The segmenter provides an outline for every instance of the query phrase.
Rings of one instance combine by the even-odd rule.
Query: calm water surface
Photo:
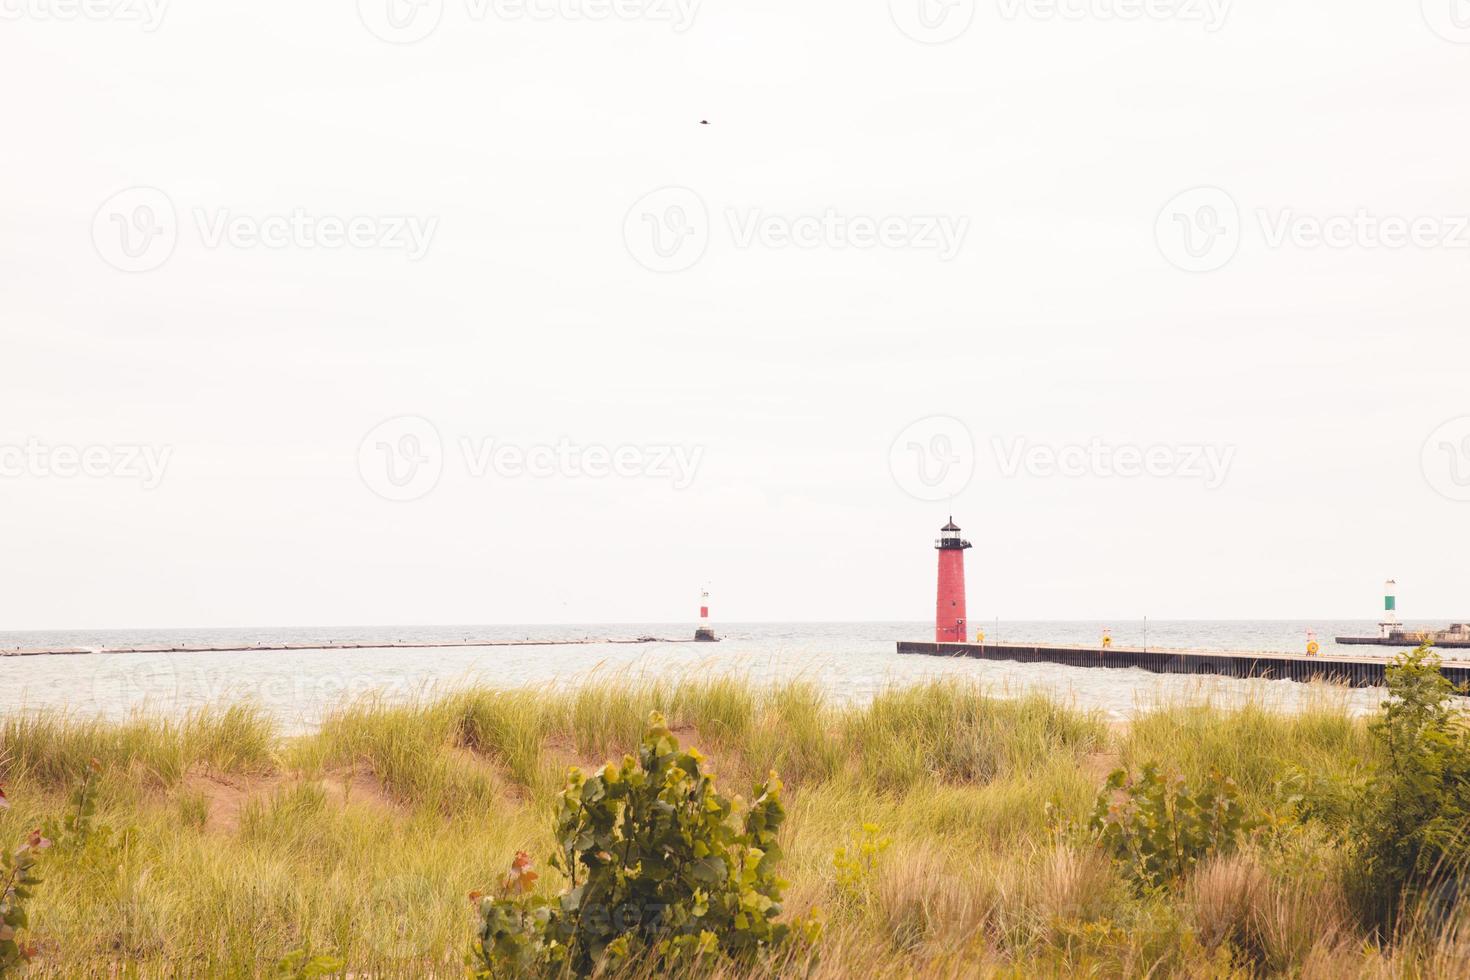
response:
[[[1262,702],[1288,711],[1327,699],[1360,713],[1375,709],[1385,693],[1379,689],[1351,690],[1290,682],[1149,674],[1141,671],[896,655],[896,640],[929,638],[932,628],[920,623],[720,624],[720,645],[671,643],[412,649],[313,650],[172,654],[107,654],[0,658],[0,715],[51,707],[82,715],[121,718],[138,709],[175,716],[203,706],[252,701],[267,710],[286,731],[310,730],[326,710],[368,693],[399,700],[473,684],[501,687],[578,684],[589,678],[620,676],[644,678],[733,673],[759,683],[802,677],[821,685],[836,702],[863,701],[885,686],[939,677],[973,678],[1002,696],[1042,691],[1121,720],[1162,701]],[[691,623],[618,625],[19,632],[0,633],[0,649],[181,644],[440,641],[472,639],[545,641],[590,638],[676,637],[692,635]],[[1338,648],[1332,636],[1376,632],[1372,622],[1196,621],[1148,623],[1148,646],[1295,652],[1304,649],[1308,627],[1316,630],[1324,653],[1388,652],[1379,648]],[[1119,647],[1145,644],[1143,623],[1003,622],[982,625],[989,640],[1096,644],[1106,624]]]

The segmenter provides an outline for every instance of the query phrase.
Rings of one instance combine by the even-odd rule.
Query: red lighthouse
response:
[[[959,536],[961,529],[955,525],[952,518],[941,530],[941,534],[935,543],[938,554],[938,577],[936,611],[936,642],[963,643],[967,636],[966,605],[963,552],[973,545]]]

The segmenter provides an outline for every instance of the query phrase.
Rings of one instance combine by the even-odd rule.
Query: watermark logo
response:
[[[91,660],[95,656],[91,688],[92,706],[98,713],[122,715],[135,709],[166,712],[177,706],[181,686],[173,655],[157,653],[119,653],[102,655],[90,655],[84,659]]]
[[[92,235],[96,249],[105,262],[123,272],[146,272],[159,268],[172,256],[183,232],[190,231],[202,248],[332,250],[349,249],[404,253],[409,261],[418,261],[427,254],[438,227],[438,217],[401,214],[359,214],[347,216],[313,212],[301,206],[286,212],[262,214],[241,213],[229,208],[192,207],[188,223],[181,222],[170,196],[155,187],[133,187],[114,195],[102,204],[93,218]]]
[[[173,204],[167,194],[157,188],[139,186],[125,189],[107,199],[95,213],[92,226],[92,237],[95,248],[104,261],[120,271],[132,273],[150,271],[164,264],[174,252],[178,238],[178,220]]]
[[[9,479],[31,478],[44,479],[120,479],[137,481],[144,490],[155,490],[162,484],[173,453],[173,447],[136,444],[52,445],[31,437],[22,444],[0,444],[0,478]]]
[[[1208,33],[1214,33],[1223,27],[1230,11],[1232,0],[997,0],[1002,19],[1013,21],[1022,18],[1044,21],[1094,21],[1133,22],[1138,21],[1200,23]]]
[[[462,0],[448,8],[456,18],[476,25],[491,19],[504,23],[563,21],[568,22],[640,21],[669,24],[675,33],[684,33],[693,25],[701,0]],[[372,35],[388,43],[404,45],[424,40],[436,31],[444,20],[446,0],[358,0],[358,17]]]
[[[1408,215],[1378,213],[1366,208],[1331,214],[1308,214],[1289,207],[1272,209],[1259,207],[1251,212],[1261,242],[1271,251],[1289,248],[1342,250],[1391,251],[1407,249],[1459,251],[1470,250],[1470,213],[1443,215],[1424,214]],[[1246,224],[1234,199],[1218,187],[1199,187],[1183,193],[1171,200],[1158,215],[1155,232],[1159,250],[1172,265],[1189,272],[1210,272],[1229,264],[1241,246]]]
[[[941,44],[955,39],[967,31],[974,19],[976,10],[976,0],[889,0],[890,17],[901,32],[913,40],[926,44]]]
[[[161,25],[171,0],[0,0],[0,20],[68,21],[85,20],[97,22],[108,21],[138,24],[144,32],[153,33]]]
[[[346,217],[329,214],[314,214],[299,206],[288,213],[262,215],[238,214],[227,208],[214,209],[194,208],[192,212],[195,227],[204,247],[211,249],[227,246],[238,249],[340,249],[402,251],[410,261],[418,261],[426,255],[438,226],[438,218],[413,215],[357,215]]]
[[[932,253],[940,262],[949,262],[959,255],[971,227],[969,216],[937,214],[875,216],[858,213],[844,213],[835,208],[792,214],[771,212],[759,207],[745,208],[726,207],[723,218],[732,248],[738,249],[863,251],[875,249]],[[626,215],[622,232],[630,255],[648,270],[664,273],[685,271],[703,258],[714,232],[705,200],[689,187],[667,187],[643,196]]]
[[[1421,12],[1426,23],[1435,34],[1448,41],[1458,44],[1470,44],[1470,0],[1421,0]]]
[[[666,481],[676,490],[685,490],[693,484],[704,453],[703,446],[626,444],[614,447],[597,444],[583,445],[564,438],[554,444],[546,443],[524,446],[489,438],[474,439],[461,437],[459,447],[465,469],[472,478],[481,479],[492,475],[502,479],[545,479],[561,477],[565,479],[646,478]]]
[[[623,232],[628,251],[639,264],[652,271],[662,273],[683,271],[693,266],[704,254],[710,239],[710,222],[707,208],[699,194],[687,187],[665,187],[647,194],[634,204],[625,217]]]
[[[1362,207],[1352,213],[1323,216],[1298,213],[1290,207],[1273,211],[1262,208],[1255,212],[1268,248],[1278,249],[1289,245],[1305,249],[1324,247],[1332,249],[1381,249],[1396,250],[1404,248],[1470,250],[1470,215],[1443,216],[1421,215],[1412,218],[1396,215],[1377,215]]]
[[[393,44],[413,44],[429,36],[439,25],[444,13],[444,0],[357,0],[358,17],[368,31],[381,40]]]
[[[955,497],[965,490],[973,477],[976,459],[974,440],[968,427],[959,419],[947,416],[931,416],[913,422],[897,435],[889,449],[889,470],[896,484],[909,495],[926,502],[935,502]]]
[[[365,485],[382,499],[396,502],[407,502],[423,498],[437,487],[444,468],[443,444],[437,428],[427,419],[417,416],[400,416],[383,422],[370,431],[360,443],[358,454],[359,473]]]
[[[1236,453],[1236,447],[1230,445],[1160,444],[1145,447],[1133,444],[1114,445],[1095,438],[1084,444],[1049,445],[1032,443],[1023,437],[1007,440],[996,437],[990,442],[1001,476],[1013,479],[1023,474],[1036,478],[1064,477],[1069,478],[1133,479],[1140,478],[1197,480],[1210,490],[1219,488],[1226,481]]]
[[[829,207],[823,213],[792,216],[765,213],[760,209],[737,210],[727,209],[726,216],[735,246],[744,249],[757,245],[775,250],[791,247],[806,250],[824,248],[835,250],[851,249],[866,250],[878,247],[893,250],[934,251],[940,261],[948,262],[957,256],[969,231],[970,219],[966,216],[932,215],[871,217],[866,215],[846,216]]]
[[[1442,496],[1450,500],[1460,502],[1470,501],[1470,414],[1447,421],[1434,430],[1423,445],[1421,456],[1422,471],[1429,485]]]
[[[1208,272],[1223,268],[1234,256],[1241,241],[1241,225],[1239,209],[1231,195],[1218,187],[1202,186],[1182,192],[1169,201],[1158,214],[1155,227],[1155,239],[1161,254],[1176,267],[1189,272]]]
[[[368,433],[359,446],[358,467],[363,483],[378,496],[397,503],[421,499],[436,488],[448,462],[452,462],[470,479],[648,479],[665,481],[676,491],[686,490],[695,482],[705,447],[674,444],[583,444],[564,437],[555,442],[525,445],[492,437],[459,436],[453,443],[454,452],[447,453],[437,428],[429,420],[415,415],[387,420]]]
[[[403,703],[424,692],[424,679],[402,674],[386,677],[355,672],[349,668],[333,670],[312,670],[309,674],[288,668],[242,672],[230,668],[225,661],[204,659],[195,670],[184,673],[182,687],[190,693],[191,699],[206,704],[225,704],[252,702],[265,705],[320,706],[351,705],[368,696],[386,703]]]
[[[498,20],[507,22],[526,21],[578,21],[601,22],[609,20],[640,21],[669,24],[676,33],[683,33],[692,26],[702,0],[465,0],[469,19],[479,22],[492,15]]]

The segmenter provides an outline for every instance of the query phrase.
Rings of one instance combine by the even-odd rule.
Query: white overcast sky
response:
[[[974,477],[954,490],[953,515],[967,532],[971,619],[1373,617],[1384,577],[1397,576],[1405,616],[1470,617],[1470,352],[1470,50],[1443,2],[1152,0],[1151,15],[1124,21],[1106,0],[1067,0],[1075,18],[1007,0],[926,9],[938,32],[973,21],[947,44],[922,44],[913,0],[703,0],[682,32],[649,0],[647,18],[591,20],[570,0],[542,0],[549,17],[427,0],[436,28],[411,45],[381,41],[387,0],[175,0],[146,31],[144,0],[88,0],[117,18],[65,18],[64,0],[0,0],[0,550],[0,628],[646,621],[689,618],[707,581],[719,620],[926,619],[933,613],[934,539],[950,501],[917,499],[904,460],[967,466],[949,422],[912,423],[938,416],[958,420],[974,445]],[[634,447],[651,468],[663,446],[702,453],[690,486],[666,476],[474,475],[464,441],[514,446]],[[215,222],[296,214],[307,220],[433,221],[428,249],[213,243]],[[740,237],[752,218],[778,230],[830,212],[844,221],[968,222],[956,254],[835,239],[800,248]],[[128,188],[155,188],[174,209],[175,248],[157,267],[128,273],[108,264],[109,201]],[[383,500],[370,430],[400,417],[428,419],[440,439],[442,478],[414,501]],[[1210,272],[1179,269],[1166,204],[1203,185],[1238,207],[1232,259]],[[1010,451],[1163,447],[1181,473],[1126,477],[1088,459],[1081,476],[1005,466]],[[1425,243],[1392,249],[1360,229],[1340,248],[1271,238],[1280,222],[1323,222],[1359,213],[1421,223]],[[706,246],[687,269],[646,269],[645,209],[695,201],[681,213]],[[107,475],[57,476],[67,450],[105,449]],[[130,446],[170,453],[157,487],[126,465]],[[1221,483],[1189,474],[1193,446],[1231,454]],[[389,449],[416,425],[389,422]]]

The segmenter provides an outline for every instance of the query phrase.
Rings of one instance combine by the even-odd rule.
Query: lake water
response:
[[[1375,710],[1384,695],[1381,689],[1350,690],[1291,682],[1150,674],[1144,671],[896,655],[896,640],[932,638],[932,626],[922,623],[790,623],[786,624],[717,624],[719,645],[683,643],[552,645],[497,647],[110,654],[0,657],[0,713],[59,708],[79,715],[121,718],[137,710],[176,716],[202,706],[251,701],[267,710],[287,732],[310,730],[332,706],[369,693],[401,700],[470,684],[500,687],[578,683],[592,676],[669,677],[731,672],[757,683],[801,677],[821,685],[836,702],[863,701],[885,686],[945,676],[978,680],[1001,696],[1042,691],[1121,720],[1162,701],[1262,702],[1288,711],[1327,697],[1357,713]],[[419,627],[0,632],[0,649],[116,646],[492,640],[551,640],[691,636],[692,623],[557,626]],[[1308,627],[1316,630],[1324,653],[1383,654],[1388,649],[1337,647],[1332,636],[1375,634],[1374,622],[1203,621],[1157,622],[1139,622],[1003,622],[982,624],[988,640],[1094,645],[1108,625],[1116,645],[1258,651],[1302,652]]]

